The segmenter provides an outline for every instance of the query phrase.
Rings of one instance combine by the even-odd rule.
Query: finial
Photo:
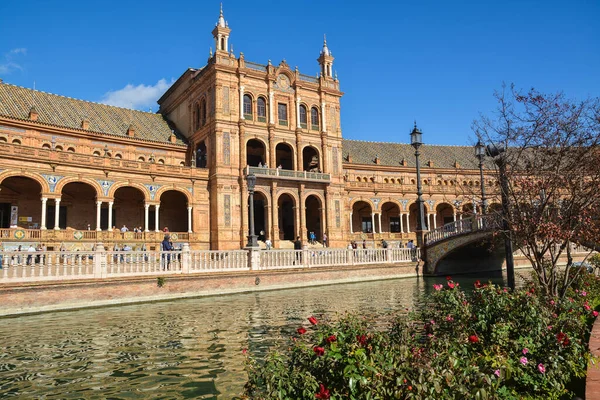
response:
[[[231,45],[230,48],[230,53],[233,54],[234,52],[233,45]]]
[[[223,16],[223,12],[222,1],[220,4],[220,16]]]
[[[416,118],[414,121],[414,129],[418,129],[417,128]]]
[[[327,43],[326,42],[326,34],[324,34],[324,45],[325,47]]]
[[[211,45],[209,52],[209,57],[212,58],[213,56],[213,52],[212,47]]]
[[[269,58],[268,63],[269,66],[272,65],[271,61]]]
[[[217,26],[224,27],[226,27],[226,23],[224,19],[223,13],[222,2],[221,4],[220,11],[220,15],[218,21]]]
[[[336,72],[335,70],[334,78],[337,82],[338,79],[337,70]]]

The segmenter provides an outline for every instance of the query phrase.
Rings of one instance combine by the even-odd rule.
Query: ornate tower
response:
[[[334,58],[329,50],[327,46],[326,37],[324,36],[323,48],[321,51],[320,56],[317,60],[321,67],[321,73],[323,77],[328,78],[333,78],[332,71],[332,66]]]
[[[231,30],[228,27],[228,25],[224,18],[222,6],[221,3],[220,15],[217,23],[215,27],[212,32],[213,36],[215,40],[215,48],[217,53],[221,51],[228,52],[229,46],[228,41]]]

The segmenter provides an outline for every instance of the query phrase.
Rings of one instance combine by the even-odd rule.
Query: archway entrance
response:
[[[61,229],[70,228],[77,230],[92,230],[96,230],[96,200],[97,194],[95,189],[91,185],[81,182],[72,182],[65,185],[62,190],[61,199],[61,210],[64,206],[66,209],[65,217],[66,221],[66,226],[61,225],[61,221],[59,217],[59,226]],[[54,221],[54,209],[47,213],[49,225],[53,227]]]
[[[163,229],[167,226],[170,232],[188,232],[187,197],[181,192],[174,190],[167,190],[160,196],[160,205],[159,214],[161,226],[159,226],[159,229]],[[152,225],[151,230],[155,229],[153,219],[149,218],[149,225]]]
[[[450,204],[446,203],[440,203],[436,208],[436,219],[437,227],[440,227],[446,224],[454,221],[454,209]]]
[[[401,233],[400,212],[400,207],[396,204],[392,202],[387,202],[381,205],[382,221],[381,232],[397,233]]]
[[[295,240],[295,203],[293,198],[288,194],[282,194],[278,199],[278,212],[279,236],[279,240]]]
[[[352,227],[351,231],[354,233],[372,233],[374,228],[372,224],[372,209],[370,204],[364,201],[358,201],[353,205],[352,210]]]
[[[140,190],[134,187],[125,186],[117,189],[114,196],[113,218],[117,229],[120,229],[124,226],[133,231],[134,227],[140,227],[144,228],[144,204],[145,200],[144,195]],[[162,214],[162,208],[161,211],[159,215]]]
[[[321,209],[322,207],[320,199],[317,196],[311,195],[306,198],[305,203],[305,217],[307,238],[310,239],[310,232],[313,232],[317,241],[321,241],[323,232],[322,230]]]
[[[303,170],[311,172],[321,172],[321,169],[319,157],[317,150],[312,147],[308,146],[303,149],[302,155],[303,157]]]
[[[265,155],[265,149],[264,145],[260,140],[252,139],[247,142],[246,147],[246,161],[247,165],[256,167],[257,166],[261,166],[265,165],[266,160]]]
[[[267,202],[266,198],[262,193],[258,192],[254,192],[253,200],[254,202],[253,206],[254,210],[254,223],[255,233],[260,241],[265,241],[268,236],[267,215],[266,209],[267,207]]]
[[[290,170],[294,170],[294,164],[293,149],[287,144],[283,143],[279,143],[276,147],[276,167],[281,166],[282,169]]]
[[[6,228],[13,227],[30,228],[34,229],[41,226],[41,185],[33,179],[20,176],[14,176],[4,179],[0,185],[0,228]]]
[[[412,203],[409,208],[409,216],[410,232],[416,232],[417,228],[417,203]],[[423,204],[423,210],[424,214],[423,219],[426,226],[423,227],[424,230],[429,230],[429,226],[428,209],[426,204]]]

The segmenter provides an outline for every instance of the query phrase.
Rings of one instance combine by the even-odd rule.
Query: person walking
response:
[[[164,252],[168,252],[173,251],[173,248],[170,241],[170,237],[169,235],[165,235],[163,240],[161,243],[161,250]],[[170,263],[171,259],[171,254],[169,253],[163,253],[162,256],[163,266],[162,266],[164,270],[169,270]]]

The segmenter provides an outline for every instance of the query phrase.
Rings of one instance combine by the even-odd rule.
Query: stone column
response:
[[[456,212],[454,212],[453,215],[453,220],[455,223],[457,219],[456,216]]]
[[[407,222],[406,226],[406,230],[407,232],[405,233],[410,233],[410,213],[409,211],[406,215]]]
[[[352,218],[353,214],[351,211],[349,214],[349,221],[350,229],[350,233],[353,234],[353,222]]]
[[[435,212],[433,215],[432,213],[433,221],[433,225],[434,229],[437,229],[437,215]]]
[[[269,147],[269,167],[272,168],[277,168],[276,159],[276,146],[275,142],[274,127],[269,125],[268,129]]]
[[[159,214],[160,204],[156,204],[155,207],[155,232],[159,232],[160,231],[159,226]]]
[[[48,198],[44,197],[41,198],[42,204],[42,211],[41,216],[40,229],[42,230],[46,230],[46,205]]]
[[[109,201],[108,204],[108,230],[111,231],[112,231],[113,223],[112,225],[113,206],[114,202],[113,201]]]
[[[304,194],[304,185],[300,184],[302,185],[299,185],[299,205],[300,211],[299,215],[300,221],[300,233],[301,239],[303,242],[306,238],[307,240],[306,229],[306,211],[305,204],[303,200]]]
[[[271,185],[271,201],[272,209],[271,207],[272,216],[272,220],[271,229],[272,235],[271,239],[274,247],[279,243],[278,207],[276,194],[277,188],[277,182],[272,180]]]
[[[188,206],[187,208],[188,214],[188,233],[193,233],[192,226],[192,211],[193,207],[192,206]]]
[[[96,231],[101,231],[101,209],[102,201],[96,201]]]
[[[149,210],[150,204],[146,203],[144,205],[145,210],[144,217],[144,223],[145,223],[144,227],[144,232],[149,232]]]
[[[269,97],[269,123],[275,125],[276,123],[274,117],[274,105],[273,92],[271,91],[270,90],[268,95]]]
[[[321,106],[322,125],[322,127],[321,131],[323,132],[327,132],[326,121],[326,103],[322,101]]]
[[[243,104],[244,98],[243,100],[244,94],[244,86],[240,86],[239,89],[239,95],[240,97],[239,102],[239,106],[240,110],[239,111],[240,115],[239,116],[240,120],[243,120],[244,118]]]
[[[325,206],[321,208],[321,237],[319,238],[316,239],[318,240],[322,240],[322,235],[327,232],[327,221],[326,206]]]
[[[376,233],[375,224],[375,213],[373,212],[371,213],[372,225],[372,233]]]
[[[380,235],[382,232],[383,234],[382,226],[381,217],[381,213],[378,213],[379,230]]]
[[[56,230],[60,230],[59,224],[59,220],[60,204],[61,200],[60,198],[56,198],[55,201],[55,224],[54,229]]]
[[[400,233],[403,233],[404,231],[403,224],[404,214],[400,212]]]
[[[301,128],[300,113],[300,105],[301,99],[300,97],[296,97],[296,129],[300,129]]]

